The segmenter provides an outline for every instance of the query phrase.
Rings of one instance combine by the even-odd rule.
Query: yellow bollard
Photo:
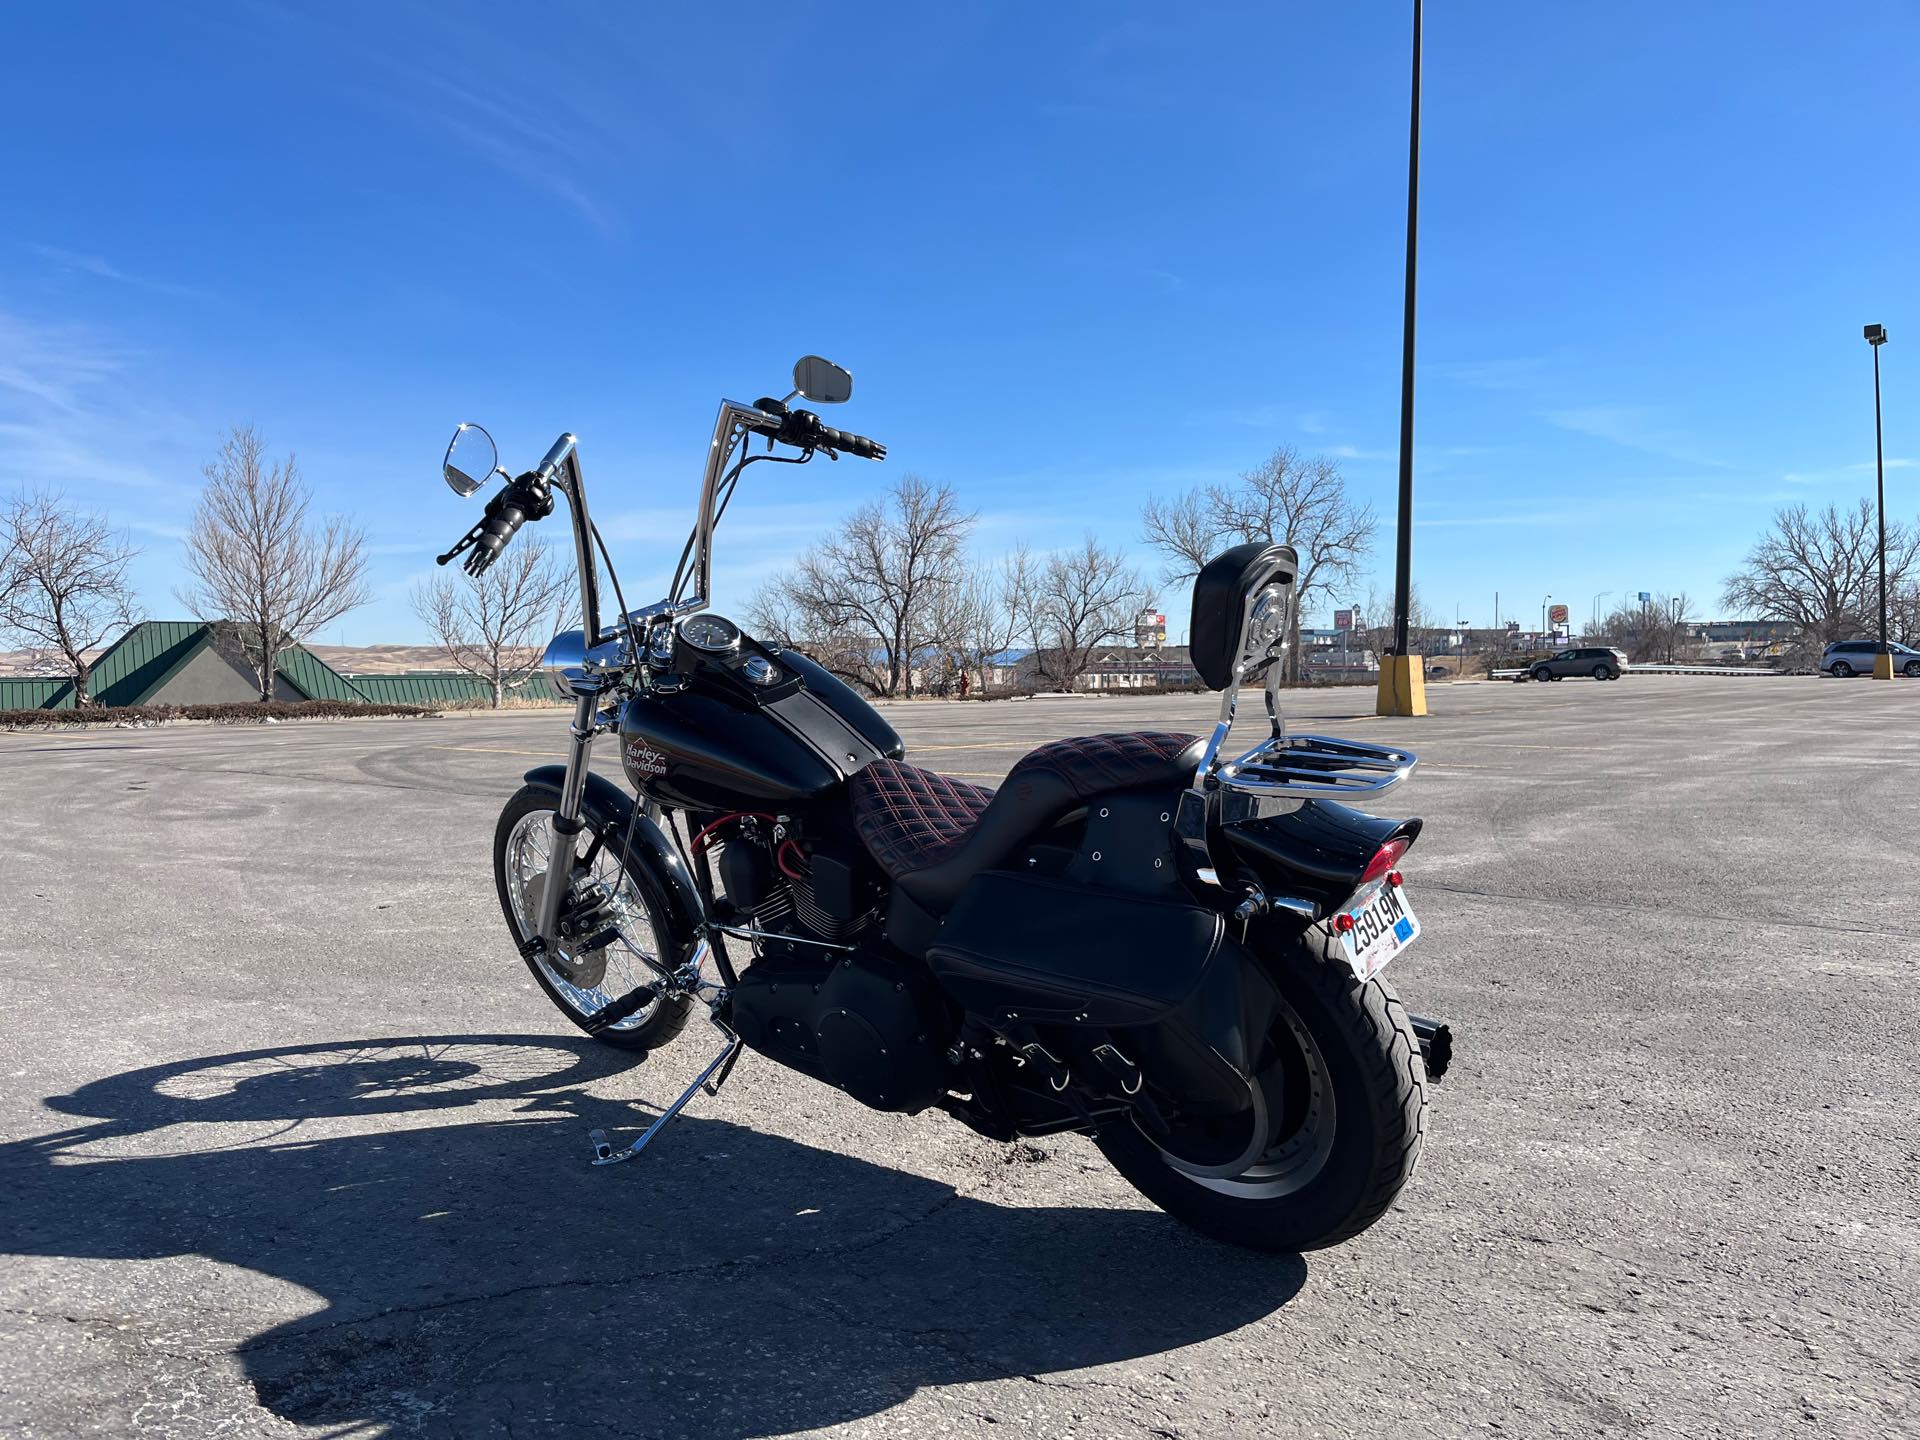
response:
[[[1376,713],[1382,715],[1425,716],[1428,712],[1425,694],[1423,656],[1386,655],[1381,657]]]
[[[1894,656],[1890,653],[1883,652],[1876,655],[1874,669],[1874,679],[1892,680],[1896,675],[1893,666]]]

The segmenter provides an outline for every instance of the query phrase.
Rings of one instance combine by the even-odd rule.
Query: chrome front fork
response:
[[[581,816],[583,794],[590,767],[591,751],[596,729],[598,690],[575,683],[576,711],[570,730],[571,743],[560,800],[555,815],[549,861],[542,890],[537,936],[549,952],[557,950],[558,926],[563,905],[572,890],[576,840],[584,825]]]

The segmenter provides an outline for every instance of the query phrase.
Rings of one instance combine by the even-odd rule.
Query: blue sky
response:
[[[351,513],[369,532],[378,600],[321,638],[356,643],[421,637],[405,594],[473,517],[436,479],[445,438],[460,419],[483,420],[518,465],[573,429],[631,599],[657,591],[684,532],[717,398],[781,392],[793,356],[818,350],[854,369],[857,395],[830,419],[887,441],[891,459],[762,474],[723,529],[717,603],[731,610],[821,528],[907,470],[952,483],[981,515],[979,549],[1071,543],[1084,529],[1137,549],[1141,501],[1248,468],[1281,442],[1334,455],[1386,521],[1372,568],[1383,595],[1391,579],[1406,142],[1407,7],[1325,2],[1246,5],[101,5],[0,8],[11,85],[0,153],[0,485],[53,484],[132,531],[148,610],[168,616],[199,471],[227,425],[250,422],[298,458],[322,510]],[[1919,110],[1910,91],[1920,12],[1911,5],[1435,4],[1426,22],[1415,580],[1436,612],[1534,614],[1549,591],[1583,619],[1600,591],[1685,590],[1715,610],[1720,582],[1779,504],[1872,494],[1871,366],[1860,325],[1884,322],[1890,512],[1920,514]]]

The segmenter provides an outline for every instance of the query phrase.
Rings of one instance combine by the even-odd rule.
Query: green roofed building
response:
[[[88,685],[94,705],[109,707],[144,705],[191,705],[259,699],[258,681],[235,645],[219,643],[213,627],[199,621],[146,621],[134,626],[95,661]],[[274,700],[324,700],[367,704],[372,697],[299,645],[281,654],[274,684]],[[74,688],[70,678],[0,677],[0,709],[74,709]]]
[[[491,704],[492,690],[488,681],[463,671],[415,671],[383,674],[352,674],[347,677],[370,701],[421,706],[429,708],[471,702]],[[507,699],[558,704],[571,703],[571,699],[558,689],[544,671],[537,670],[507,688]]]

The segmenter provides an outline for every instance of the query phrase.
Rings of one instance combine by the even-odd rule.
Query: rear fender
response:
[[[635,815],[635,801],[602,775],[589,772],[583,792],[582,817],[589,829],[617,853],[631,835],[631,860],[655,881],[676,933],[675,938],[684,947],[695,944],[704,932],[705,908],[693,876],[674,841],[658,823],[645,814]],[[554,764],[533,768],[522,777],[529,784],[562,792],[566,767]]]
[[[1424,823],[1418,818],[1400,820],[1378,817],[1332,801],[1310,799],[1288,813],[1230,822],[1219,829],[1235,857],[1248,868],[1270,895],[1302,898],[1314,904],[1318,919],[1352,895],[1369,861],[1390,839],[1405,838],[1411,847]]]

